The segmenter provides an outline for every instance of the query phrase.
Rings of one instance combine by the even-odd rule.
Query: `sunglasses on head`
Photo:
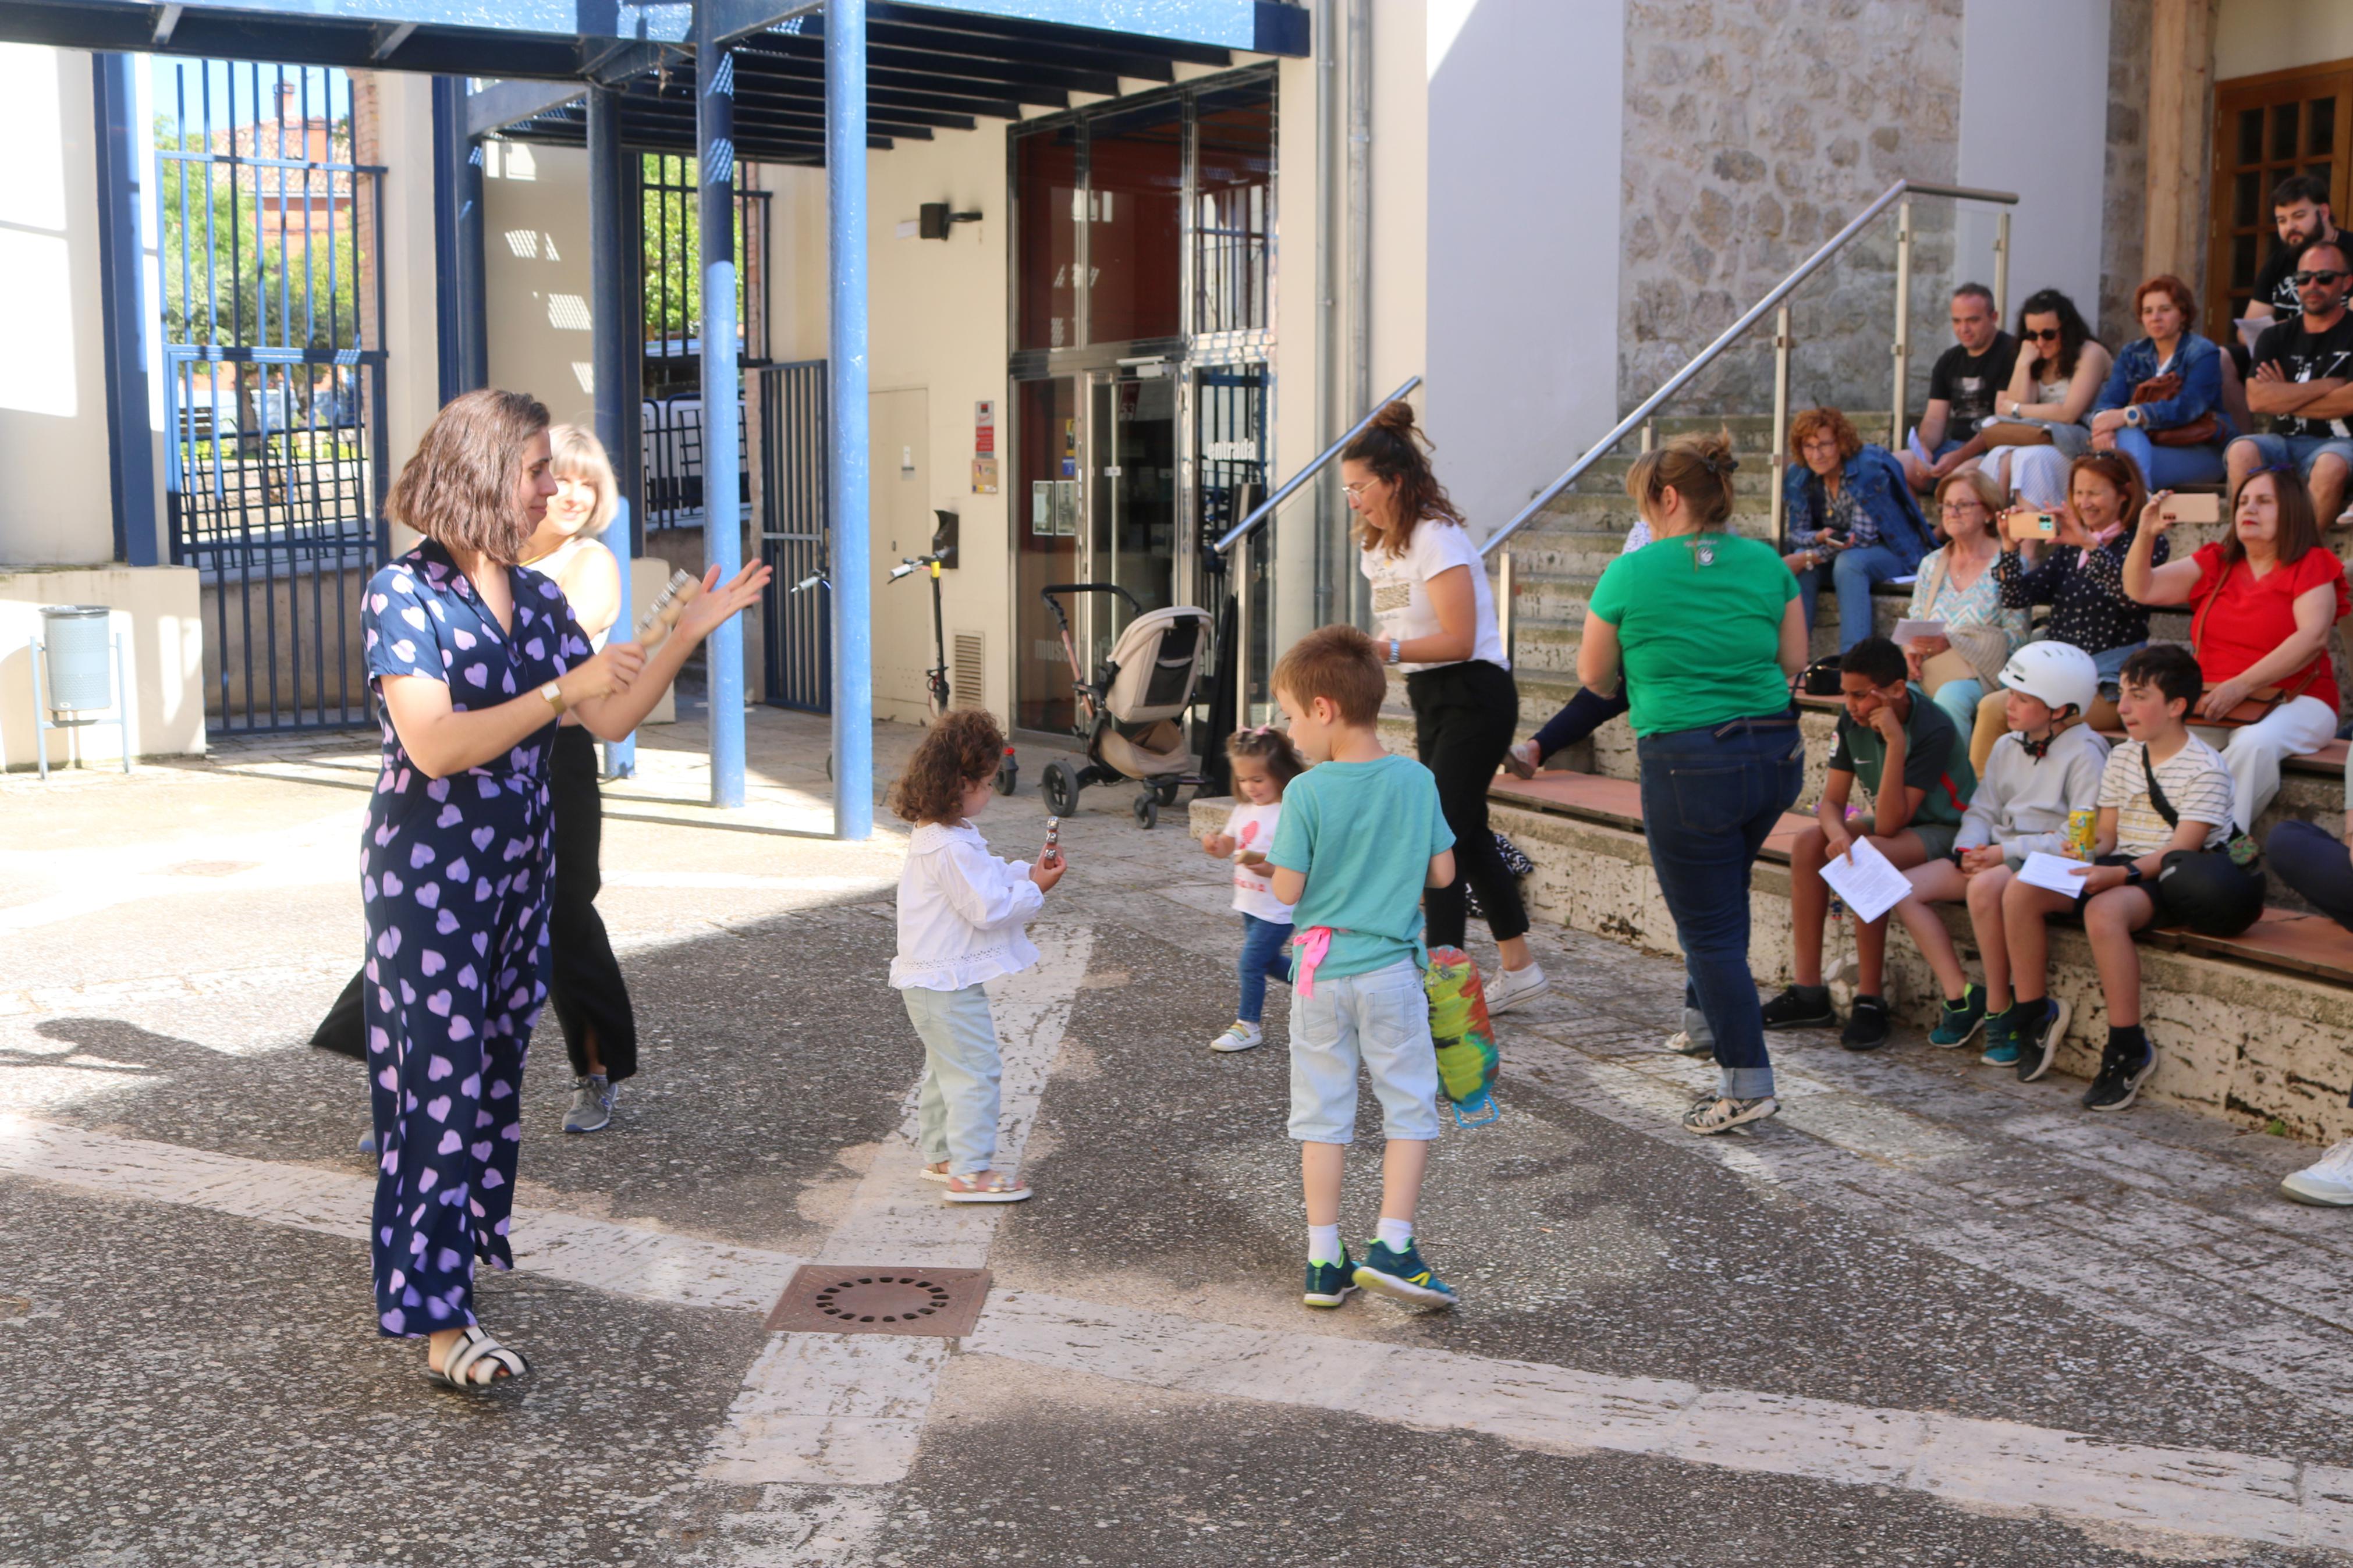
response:
[[[2331,285],[2349,276],[2345,270],[2325,270],[2301,271],[2292,274],[2292,280],[2295,286],[2300,288],[2315,284]]]

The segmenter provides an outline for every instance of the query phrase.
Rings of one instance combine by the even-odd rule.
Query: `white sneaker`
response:
[[[2284,1194],[2298,1202],[2323,1206],[2353,1206],[2353,1138],[2334,1144],[2316,1163],[2284,1178],[2281,1184]]]
[[[1262,1045],[1264,1037],[1261,1026],[1237,1020],[1211,1043],[1210,1047],[1214,1052],[1233,1053],[1250,1050]]]
[[[1515,743],[1508,749],[1504,760],[1504,768],[1514,776],[1525,780],[1532,780],[1540,769],[1542,761],[1535,741],[1532,739]]]
[[[1691,1058],[1712,1058],[1714,1054],[1713,1041],[1698,1041],[1687,1031],[1679,1031],[1666,1040],[1666,1048],[1673,1053]]]
[[[1540,965],[1533,962],[1522,969],[1502,971],[1485,991],[1488,1011],[1491,1016],[1503,1013],[1528,999],[1549,992],[1549,983]]]
[[[576,1078],[575,1096],[564,1120],[564,1131],[568,1133],[586,1133],[600,1131],[609,1124],[617,1091],[603,1075]]]

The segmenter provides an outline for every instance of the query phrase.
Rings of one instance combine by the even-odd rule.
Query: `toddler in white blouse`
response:
[[[1023,930],[1065,870],[1060,851],[1050,846],[1035,865],[995,858],[971,821],[990,799],[1006,741],[992,715],[965,709],[943,715],[925,736],[892,790],[892,810],[914,826],[898,894],[898,949],[890,975],[925,1047],[926,1064],[917,1102],[924,1177],[944,1184],[946,1202],[1006,1203],[1026,1200],[1031,1190],[1011,1173],[993,1169],[999,1108],[1000,1055],[984,982],[1029,967],[1039,955]]]

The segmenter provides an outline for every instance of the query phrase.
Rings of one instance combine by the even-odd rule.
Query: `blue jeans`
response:
[[[1973,734],[1978,708],[1985,694],[1983,683],[1977,679],[1957,679],[1946,682],[1931,698],[1932,702],[1952,719],[1964,742]]]
[[[1821,566],[1798,574],[1808,626],[1813,626],[1818,596],[1825,573],[1829,574],[1838,599],[1840,620],[1840,649],[1842,653],[1873,634],[1875,627],[1871,587],[1876,583],[1909,574],[1916,568],[1883,542],[1849,548]]]
[[[2292,462],[2309,485],[2316,464],[2322,456],[2333,456],[2348,468],[2353,469],[2353,438],[2263,434],[2240,437],[2232,444],[2249,443],[2256,448],[2263,467],[2277,467]],[[2325,529],[2329,520],[2320,520]]]
[[[2116,450],[2128,458],[2138,470],[2145,487],[2150,493],[2188,484],[2221,483],[2227,475],[2221,446],[2170,447],[2156,445],[2147,432],[2128,426],[2117,429],[2114,437]]]
[[[1652,867],[1685,954],[1688,1004],[1694,997],[1713,1037],[1722,1094],[1742,1100],[1771,1095],[1774,1088],[1757,988],[1749,965],[1751,873],[1761,846],[1799,795],[1803,777],[1803,752],[1795,715],[1736,721],[1715,727],[1646,736],[1637,742],[1643,818]]]
[[[1295,929],[1291,923],[1271,921],[1243,913],[1244,939],[1239,963],[1240,993],[1237,1020],[1252,1024],[1261,1023],[1268,980],[1272,979],[1290,984],[1292,971],[1291,960],[1282,952]]]
[[[951,1174],[965,1175],[991,1169],[995,1153],[999,1113],[1000,1052],[984,986],[976,984],[953,992],[912,987],[902,990],[905,1008],[926,1049],[926,1064],[918,1096],[918,1129],[922,1155],[926,1164],[947,1161]]]

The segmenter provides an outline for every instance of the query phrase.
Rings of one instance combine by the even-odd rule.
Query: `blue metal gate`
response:
[[[765,594],[762,624],[765,700],[771,705],[816,713],[831,712],[830,556],[828,464],[828,361],[817,360],[760,368],[747,373],[748,405],[756,410],[757,440],[749,447],[754,515],[759,526],[762,557],[775,574]]]
[[[170,552],[173,563],[198,568],[204,600],[207,720],[217,731],[264,731],[359,725],[371,718],[358,611],[364,583],[389,551],[382,511],[385,353],[375,345],[383,317],[378,186],[384,170],[354,158],[352,85],[342,70],[185,59],[161,66],[156,92]]]

